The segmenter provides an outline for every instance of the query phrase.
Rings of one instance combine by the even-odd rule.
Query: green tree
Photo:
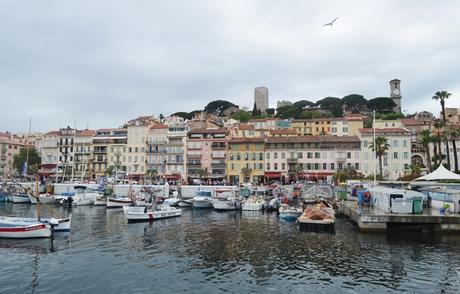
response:
[[[192,116],[190,113],[186,112],[175,112],[177,113],[173,113],[172,116],[178,116],[183,118],[189,120],[193,117]]]
[[[457,174],[459,172],[458,165],[458,158],[456,142],[460,137],[460,130],[456,129],[451,129],[448,133],[448,135],[452,143],[453,151],[453,153],[454,169]]]
[[[427,161],[427,167],[430,172],[432,169],[430,150],[429,145],[433,142],[433,138],[430,131],[428,130],[422,130],[419,134],[418,138],[418,142],[423,146],[425,153]]]
[[[383,176],[383,166],[382,157],[383,157],[390,146],[387,141],[387,138],[382,136],[378,136],[375,140],[375,149],[374,146],[374,142],[371,143],[369,147],[372,151],[375,151],[377,158],[378,156],[379,162],[379,174],[382,178]]]
[[[291,106],[293,106],[302,109],[302,110],[307,108],[311,108],[315,106],[316,104],[312,102],[305,100],[301,100],[296,102]]]
[[[446,123],[447,123],[446,119],[445,106],[445,100],[449,98],[452,94],[444,90],[442,91],[437,91],[433,97],[432,98],[432,99],[439,101],[441,105],[442,115],[442,119],[444,127],[446,127]],[[449,169],[450,167],[450,152],[448,152],[449,149],[448,144],[448,140],[447,136],[445,136],[444,140],[447,152],[446,151],[447,159],[447,165]],[[445,128],[444,131],[446,131]]]
[[[297,182],[299,180],[299,176],[303,171],[303,169],[302,164],[296,164],[292,169],[291,171],[294,175]]]
[[[111,176],[112,176],[115,170],[115,167],[113,166],[108,166],[105,172],[106,175],[110,177]]]
[[[368,100],[367,104],[367,108],[371,110],[374,110],[378,113],[392,113],[393,111],[393,107],[397,106],[396,105],[392,99],[387,97],[379,97]]]
[[[198,172],[199,179],[203,179],[202,178],[207,176],[208,174],[208,173],[207,169],[203,168],[199,168],[201,169],[198,169],[197,174]]]
[[[230,116],[231,118],[237,120],[241,122],[246,122],[250,120],[252,116],[251,115],[249,112],[242,110],[240,110],[234,113]]]
[[[301,113],[300,118],[303,119],[310,119],[319,118],[323,117],[322,113],[320,111],[316,110],[305,110]]]
[[[149,169],[146,171],[146,175],[149,181],[152,182],[155,178],[156,180],[157,174],[158,176],[158,171],[155,169]]]
[[[334,117],[342,117],[343,115],[342,102],[340,98],[334,97],[326,97],[316,102],[316,105],[323,109],[328,110],[331,112]]]
[[[405,118],[405,115],[402,113],[392,113],[384,114],[380,113],[376,115],[377,120],[378,119],[387,120],[394,120],[398,119]]]
[[[24,147],[20,149],[19,154],[14,155],[13,160],[13,167],[19,172],[21,172],[23,166],[27,159],[27,148],[29,153],[28,158],[28,163],[27,174],[33,174],[34,171],[38,171],[38,168],[41,162],[41,159],[35,148],[30,146],[31,147]]]
[[[272,116],[275,114],[275,109],[273,108],[267,108],[266,111],[267,115]]]
[[[367,103],[367,101],[364,97],[364,96],[357,94],[352,94],[345,96],[341,99],[341,101],[343,106],[344,104],[347,109],[351,109],[353,111],[358,111],[362,110],[366,107]]]
[[[207,113],[214,113],[218,115],[219,115],[228,108],[231,107],[238,107],[238,106],[228,101],[224,100],[214,100],[216,101],[212,101],[207,104],[204,109]]]
[[[299,108],[294,106],[288,105],[280,107],[278,107],[276,112],[277,112],[276,116],[283,119],[295,118],[299,118],[302,111],[303,110]]]

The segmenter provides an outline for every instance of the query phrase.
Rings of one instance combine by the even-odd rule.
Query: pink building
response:
[[[7,132],[0,132],[0,178],[8,178],[13,176],[16,171],[13,166],[14,155],[19,154],[21,147],[24,146],[20,138],[14,134]]]
[[[187,163],[186,167],[188,180],[199,179],[221,180],[225,178],[227,150],[227,128],[222,128],[220,129],[203,129],[193,130],[188,133],[186,145],[187,149],[186,153]],[[206,174],[200,174],[200,170],[205,170]]]
[[[270,137],[266,138],[265,158],[265,176],[267,180],[274,179],[280,180],[294,178],[296,169],[300,169],[300,177],[313,180],[318,179],[326,179],[327,176],[331,176],[337,171],[348,167],[360,170],[360,141],[358,137],[354,136],[285,136],[281,137]]]

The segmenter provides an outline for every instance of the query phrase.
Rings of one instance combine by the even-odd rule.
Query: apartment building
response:
[[[24,145],[19,137],[11,133],[7,132],[0,132],[0,177],[13,177],[16,171],[13,165],[14,156],[19,154],[20,150]]]
[[[147,138],[147,170],[155,170],[158,176],[164,177],[166,173],[167,152],[166,145],[167,147],[167,142],[168,126],[164,124],[156,124],[150,128]]]
[[[359,132],[359,129],[363,128],[363,118],[361,114],[349,114],[344,117],[340,118],[331,118],[331,130],[330,134],[336,136],[357,136]]]
[[[291,126],[298,134],[303,136],[310,135],[327,135],[331,134],[331,118],[319,118],[315,119],[296,119],[291,122]]]
[[[221,180],[226,179],[225,170],[226,172],[227,149],[227,129],[223,128],[219,129],[209,129],[193,130],[188,132],[187,141],[186,158],[187,156],[187,180],[190,181],[196,179]]]
[[[59,136],[59,131],[51,131],[44,134],[41,141],[41,164],[39,172],[40,175],[46,178],[51,178],[56,177],[57,173],[57,167],[59,163],[59,150],[58,146]]]
[[[147,139],[150,128],[159,122],[151,116],[142,116],[128,122],[127,127],[128,132],[127,141],[128,156],[127,167],[127,173],[130,178],[138,180],[142,178],[147,170],[146,149],[147,151]]]
[[[186,123],[180,123],[178,124],[174,124],[169,126],[167,130],[166,145],[166,155],[165,178],[169,180],[180,181],[185,180],[186,176],[186,148],[187,135],[188,129]]]
[[[411,162],[411,134],[409,130],[405,128],[375,128],[376,137],[381,136],[386,138],[389,145],[389,148],[382,159],[383,176],[391,180],[395,180],[404,175],[405,171],[409,170]],[[378,158],[374,157],[374,154],[370,147],[373,141],[373,128],[364,128],[360,130],[359,137],[361,141],[361,171],[365,176],[373,175],[375,163],[375,172],[379,172]]]
[[[264,177],[264,160],[265,140],[262,136],[258,138],[235,138],[229,139],[228,146],[227,175],[227,181],[231,184],[237,185],[243,183],[251,182],[255,184],[263,183]]]
[[[108,140],[106,157],[107,155],[107,167],[111,173],[111,175],[115,175],[120,178],[125,178],[127,171],[127,133],[128,133],[127,128],[116,128],[112,129],[109,129],[106,135]]]
[[[265,154],[265,176],[267,181],[274,180],[279,180],[284,181],[292,180],[297,176],[307,179],[318,179],[325,180],[328,176],[332,176],[337,171],[347,167],[360,170],[360,142],[358,137],[354,136],[344,136],[340,137],[332,136],[287,136],[285,137],[269,137],[266,139]]]

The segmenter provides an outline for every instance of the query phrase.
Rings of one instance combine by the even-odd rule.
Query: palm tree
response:
[[[203,168],[201,168],[198,170],[198,174],[201,181],[202,177],[204,177],[208,175],[208,173],[207,169]]]
[[[115,169],[114,166],[108,166],[105,173],[106,173],[107,176],[111,176],[113,173]]]
[[[379,159],[379,171],[380,177],[383,177],[383,168],[382,157],[383,157],[390,146],[387,141],[387,138],[386,138],[382,136],[378,136],[375,140],[375,150],[374,147],[374,142],[371,143],[369,147],[372,151],[375,151],[376,155]]]
[[[146,172],[147,177],[151,183],[151,181],[153,180],[151,179],[156,177],[158,173],[156,169],[148,169]]]
[[[419,165],[417,164],[411,164],[410,167],[412,176],[413,175],[420,176],[421,173],[421,169]]]
[[[444,90],[442,91],[437,91],[433,97],[431,98],[438,101],[439,101],[441,105],[442,109],[442,117],[444,128],[446,127],[446,123],[445,104],[445,100],[449,98],[452,94]],[[448,141],[447,135],[444,139],[447,151],[447,164],[450,169],[450,155]]]
[[[427,163],[427,167],[430,172],[432,167],[431,162],[430,145],[433,141],[433,138],[430,131],[428,130],[422,130],[419,135],[418,141],[423,147],[425,152]]]
[[[460,131],[455,129],[451,129],[449,133],[448,131],[448,135],[452,143],[453,148],[453,152],[454,168],[455,172],[458,173],[458,158],[456,145],[456,141],[460,136]]]
[[[436,120],[433,125],[435,130],[434,131],[433,141],[435,145],[435,150],[437,150],[437,154],[434,154],[435,156],[437,155],[438,158],[441,162],[443,157],[441,145],[442,139],[441,133],[442,126],[442,122],[438,120]]]
[[[244,167],[241,171],[243,175],[243,180],[245,183],[247,179],[248,183],[250,180],[250,176],[252,172],[252,169]]]

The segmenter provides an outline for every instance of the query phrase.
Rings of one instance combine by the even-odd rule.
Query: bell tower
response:
[[[401,97],[402,99],[401,92],[400,83],[401,81],[397,79],[394,79],[389,82],[390,84],[390,96],[393,101],[396,105],[393,109],[393,112],[399,113],[403,112],[401,110]]]

